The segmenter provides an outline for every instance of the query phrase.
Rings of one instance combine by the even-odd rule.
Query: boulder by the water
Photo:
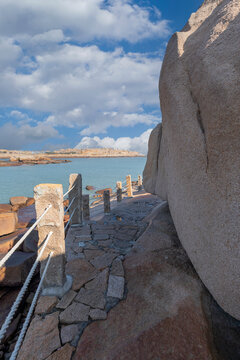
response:
[[[13,212],[3,212],[5,213],[0,213],[0,236],[5,235],[12,233],[16,230],[17,220],[18,222],[17,215],[17,214]]]
[[[239,212],[240,190],[240,178],[239,174],[240,164],[240,65],[239,41],[240,27],[240,10],[239,1],[227,0],[206,0],[197,12],[192,14],[186,26],[172,37],[168,45],[162,68],[160,79],[160,98],[162,114],[162,128],[155,129],[150,139],[148,159],[144,174],[144,186],[147,191],[157,194],[168,201],[171,213],[180,239],[199,275],[220,306],[235,318],[240,319],[240,307],[239,303],[240,291],[240,244],[239,239],[240,219]]]
[[[87,185],[86,188],[86,190],[91,191],[91,190],[95,190],[95,187],[90,185]]]

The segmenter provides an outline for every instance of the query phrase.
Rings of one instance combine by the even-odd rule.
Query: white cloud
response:
[[[148,130],[144,132],[138,137],[131,138],[129,137],[120,137],[116,140],[110,137],[99,138],[98,136],[92,137],[84,137],[80,142],[75,148],[79,149],[84,148],[110,148],[124,150],[137,151],[143,154],[147,154],[148,140],[152,129],[148,129]]]
[[[148,38],[153,36],[162,37],[169,34],[168,22],[161,18],[161,14],[156,9],[152,9],[141,7],[135,4],[130,0],[43,0],[39,1],[35,0],[1,0],[0,5],[0,33],[6,36],[17,36],[26,34],[33,35],[41,34],[53,30],[61,29],[70,33],[72,38],[79,41],[84,42],[90,41],[97,38],[104,38],[118,40],[126,40],[132,42],[136,42],[142,39]],[[157,20],[153,21],[150,18],[151,12]]]
[[[54,138],[59,137],[58,131],[51,126],[47,126],[40,122],[36,126],[32,126],[28,124],[24,124],[19,126],[18,125],[14,125],[10,122],[3,125],[0,129],[0,148],[2,149],[6,148],[11,149],[20,149],[24,146],[50,138]]]
[[[110,126],[133,126],[139,123],[150,124],[157,123],[160,119],[153,115],[147,115],[142,111],[142,106],[158,106],[158,79],[161,62],[158,58],[148,56],[144,54],[125,53],[121,48],[111,52],[105,52],[94,46],[83,47],[66,44],[52,52],[40,55],[36,57],[37,64],[36,69],[29,73],[23,74],[8,70],[0,74],[0,106],[13,106],[52,113],[44,123],[54,126],[83,127],[82,135],[87,135],[104,132]]]

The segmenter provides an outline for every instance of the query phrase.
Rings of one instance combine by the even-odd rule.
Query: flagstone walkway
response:
[[[66,239],[66,273],[72,276],[73,280],[72,289],[59,300],[55,297],[40,297],[35,311],[35,315],[28,330],[18,357],[19,360],[36,360],[45,359],[50,360],[71,359],[80,338],[85,328],[94,321],[105,320],[110,310],[127,297],[127,288],[124,275],[123,261],[132,248],[135,242],[147,227],[147,222],[143,219],[162,201],[154,195],[143,194],[125,200],[119,205],[114,207],[109,215],[98,216],[96,220],[89,221],[82,227],[72,226],[68,232]]]

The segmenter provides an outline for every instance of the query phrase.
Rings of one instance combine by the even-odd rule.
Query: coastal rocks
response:
[[[9,204],[0,204],[0,213],[5,212],[11,212],[12,210],[12,206]]]
[[[12,212],[6,212],[4,213],[0,213],[0,236],[9,234],[15,231],[16,229],[18,219],[16,214]]]
[[[22,196],[15,196],[10,198],[10,203],[12,206],[16,206],[20,207],[21,206],[25,206],[28,200],[28,197]]]
[[[3,236],[0,237],[0,253],[7,253],[18,241],[22,237],[26,230],[25,229],[21,229],[16,231],[12,234]],[[22,246],[21,246],[17,249],[22,250]]]
[[[35,260],[36,256],[36,254],[32,253],[26,253],[19,251],[15,251],[3,266],[0,270],[0,285],[3,286],[18,286],[22,284],[25,280]],[[4,254],[6,253],[0,254],[0,259],[2,259],[6,254]]]
[[[32,321],[25,336],[24,341],[19,351],[18,360],[44,360],[54,351],[61,347],[58,326],[58,317],[59,313],[55,311],[55,313],[48,315],[43,319],[37,315]]]
[[[210,0],[204,2],[198,11],[192,14],[185,28],[173,36],[168,45],[160,76],[160,97],[163,120],[161,140],[153,144],[150,138],[148,161],[144,175],[145,189],[167,200],[178,235],[200,277],[220,306],[235,318],[240,319],[239,297],[240,293],[239,260],[240,248],[239,237],[240,219],[239,214],[240,182],[239,172],[240,164],[240,126],[239,119],[240,97],[240,81],[239,52],[236,46],[240,30],[240,9],[238,1],[224,0]],[[156,155],[159,161],[156,165]]]

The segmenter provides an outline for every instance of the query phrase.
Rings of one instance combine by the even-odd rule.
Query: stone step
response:
[[[26,278],[34,262],[36,257],[36,253],[26,253],[19,251],[15,251],[13,255],[9,258],[5,264],[0,270],[0,286],[17,286],[22,285]],[[5,253],[1,253],[0,256],[0,260],[7,254]]]
[[[1,236],[0,239],[0,253],[7,253],[18,241],[23,235],[26,231],[25,229],[20,229],[15,232],[9,235]],[[21,250],[22,250],[22,246],[18,249]]]
[[[0,236],[5,235],[12,233],[16,230],[17,222],[17,217],[16,213],[12,212],[6,212],[4,213],[0,213]]]

